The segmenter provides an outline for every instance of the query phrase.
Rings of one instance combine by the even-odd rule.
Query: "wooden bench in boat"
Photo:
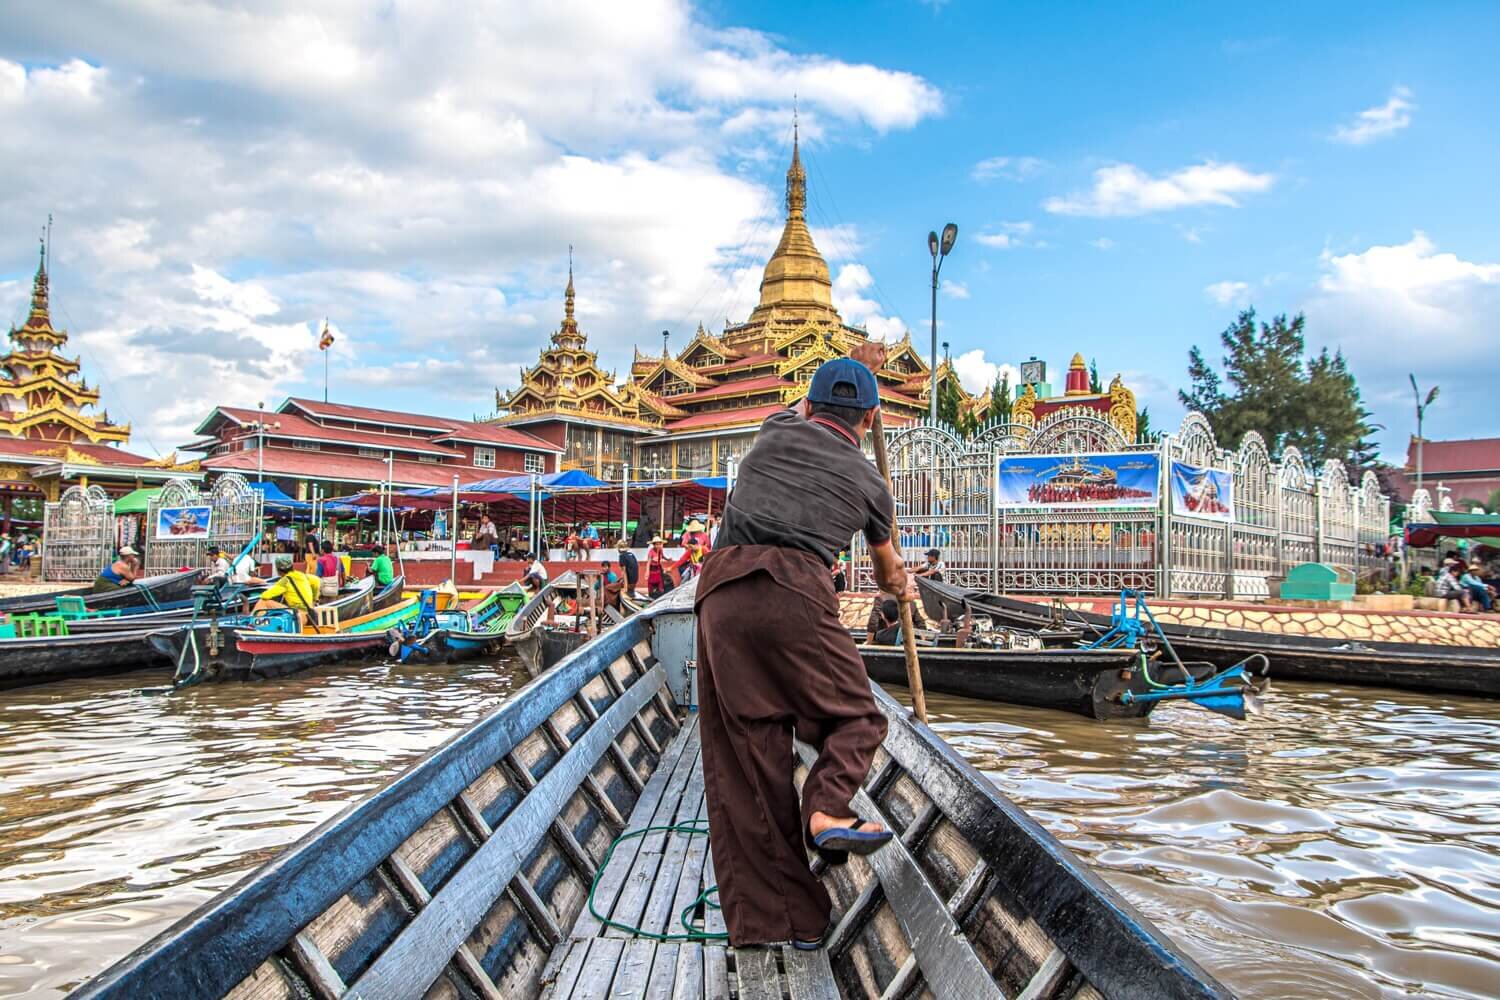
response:
[[[590,914],[586,898],[610,846],[623,831],[706,819],[696,717],[681,710],[691,650],[681,601],[638,614],[567,657],[479,722],[77,991],[84,997],[366,998],[659,997],[723,998],[946,997],[974,998],[1225,997],[1228,993],[935,736],[877,689],[891,730],[856,804],[901,834],[874,856],[820,872],[835,901],[835,923],[823,951],[728,947],[723,942],[655,941],[612,928]],[[715,879],[706,837],[655,833],[620,842],[598,882],[594,906],[610,921],[664,934],[681,934],[680,916]],[[710,931],[724,931],[718,911],[698,906],[696,918]],[[801,782],[812,750],[801,747]]]

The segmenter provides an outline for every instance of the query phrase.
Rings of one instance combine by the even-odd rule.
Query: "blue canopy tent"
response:
[[[312,506],[311,502],[294,500],[272,481],[250,482],[250,488],[262,494],[264,505],[267,510],[309,511]]]

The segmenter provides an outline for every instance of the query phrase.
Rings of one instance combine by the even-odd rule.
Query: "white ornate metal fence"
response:
[[[995,423],[966,441],[947,428],[925,422],[887,433],[899,541],[910,560],[931,546],[940,549],[950,583],[988,590],[1043,593],[1110,593],[1127,586],[1160,595],[1262,598],[1270,594],[1271,581],[1302,562],[1321,561],[1365,575],[1386,573],[1389,503],[1371,472],[1353,487],[1341,462],[1328,461],[1314,478],[1296,447],[1285,448],[1280,463],[1272,462],[1262,436],[1251,431],[1233,452],[1220,447],[1203,415],[1190,412],[1176,432],[1148,442],[1129,442],[1106,418],[1062,410],[1035,427]],[[1161,473],[1157,496],[1139,507],[1030,507],[999,504],[996,488],[997,465],[1004,456],[1129,454],[1156,455]],[[1222,512],[1187,513],[1173,509],[1169,479],[1174,462],[1228,476],[1232,483],[1232,515]],[[865,552],[855,550],[858,585],[869,588],[873,582]]]
[[[207,494],[200,493],[196,485],[185,479],[171,479],[148,504],[145,534],[145,571],[150,575],[165,573],[185,567],[198,567],[204,565],[204,551],[210,543],[216,544],[232,554],[236,553],[260,532],[263,515],[263,495],[250,487],[243,476],[231,473],[220,477]],[[208,506],[211,510],[208,534],[182,537],[158,537],[157,526],[162,508]]]
[[[115,519],[112,499],[98,486],[81,487],[73,486],[64,491],[59,501],[45,504],[43,533],[42,576],[43,580],[59,582],[92,581],[114,557]]]

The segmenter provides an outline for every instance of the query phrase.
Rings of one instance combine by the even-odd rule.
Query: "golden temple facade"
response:
[[[825,360],[842,356],[869,338],[866,330],[846,324],[833,302],[830,271],[807,226],[806,174],[795,129],[791,161],[786,177],[785,220],[782,235],[763,272],[758,303],[743,323],[728,324],[715,336],[700,323],[690,341],[675,354],[664,345],[660,354],[635,353],[626,381],[617,385],[612,374],[601,371],[574,317],[574,291],[571,265],[563,322],[518,389],[505,396],[497,392],[498,423],[517,425],[566,446],[563,468],[580,468],[603,478],[618,479],[628,458],[633,479],[725,474],[728,464],[748,451],[760,424],[770,413],[803,397],[814,370]],[[908,335],[889,346],[887,362],[877,375],[887,425],[899,425],[922,417],[928,412],[929,370]],[[963,406],[971,403],[946,360],[939,366],[939,380],[956,388]]]

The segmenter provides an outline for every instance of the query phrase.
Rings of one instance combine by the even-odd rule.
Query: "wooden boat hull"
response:
[[[1211,1000],[1232,995],[972,767],[877,687],[875,698],[889,731],[854,799],[855,808],[900,835],[864,862],[833,867],[812,863],[834,900],[833,926],[818,953],[779,947],[729,948],[723,941],[659,943],[616,936],[593,913],[657,933],[681,933],[681,911],[717,880],[704,838],[618,839],[625,830],[701,820],[705,814],[696,717],[684,712],[693,634],[692,608],[674,604],[635,616],[568,657],[364,801],[356,803],[77,991],[80,998],[299,996],[598,996],[729,997],[732,967],[741,997],[998,997]],[[815,751],[798,744],[795,781],[802,781]],[[723,932],[722,914],[699,909],[708,932]]]
[[[127,672],[160,663],[149,641],[153,626],[133,630],[27,639],[0,639],[0,689],[17,688],[71,678]]]
[[[1156,701],[1121,701],[1123,693],[1149,694],[1150,686],[1135,665],[1138,656],[1134,650],[996,650],[923,647],[920,655],[923,683],[928,690],[960,696],[1065,711],[1098,720],[1141,718],[1153,711]],[[870,678],[882,683],[905,685],[907,678],[903,648],[865,645],[859,648]]]
[[[587,633],[563,627],[542,625],[514,637],[510,641],[530,676],[536,677],[559,662],[570,653],[582,646],[590,639]]]
[[[325,639],[331,637],[265,633],[260,633],[241,624],[241,618],[231,617],[221,621],[210,620],[153,632],[148,639],[150,645],[171,662],[180,677],[191,676],[195,681],[234,680],[252,680],[285,675],[312,666],[358,655],[368,655],[372,647],[384,649],[386,642],[382,629],[369,634],[379,642],[363,641],[357,653],[348,649],[321,649],[316,646],[304,646],[301,650],[278,646],[277,650],[241,649],[240,638],[246,635],[275,635],[287,639]],[[401,599],[405,579],[399,578],[377,592],[372,585],[366,586],[331,603],[339,612],[340,621],[347,621],[387,610]]]
[[[133,607],[165,604],[190,598],[193,587],[202,574],[201,570],[194,569],[144,578],[136,584],[110,591],[95,593],[91,587],[75,588],[43,594],[29,595],[0,599],[0,614],[54,613],[56,608],[56,598],[60,596],[80,596],[90,610],[124,609]]]
[[[1430,644],[1349,641],[1237,630],[1223,630],[1164,623],[1160,627],[1184,660],[1203,660],[1219,666],[1230,666],[1257,652],[1269,658],[1272,678],[1331,683],[1380,686],[1438,693],[1500,697],[1500,650]],[[923,583],[924,606],[929,599],[951,602],[966,599],[976,609],[1008,624],[1029,628],[1053,620],[1050,607],[1021,600]],[[1092,629],[1106,630],[1111,622],[1107,616],[1069,610],[1067,617]]]
[[[255,680],[286,676],[319,665],[368,656],[384,655],[389,642],[384,632],[352,633],[337,633],[325,636],[289,635],[257,632],[253,630],[237,630],[233,638],[235,657],[223,661],[216,680]]]

